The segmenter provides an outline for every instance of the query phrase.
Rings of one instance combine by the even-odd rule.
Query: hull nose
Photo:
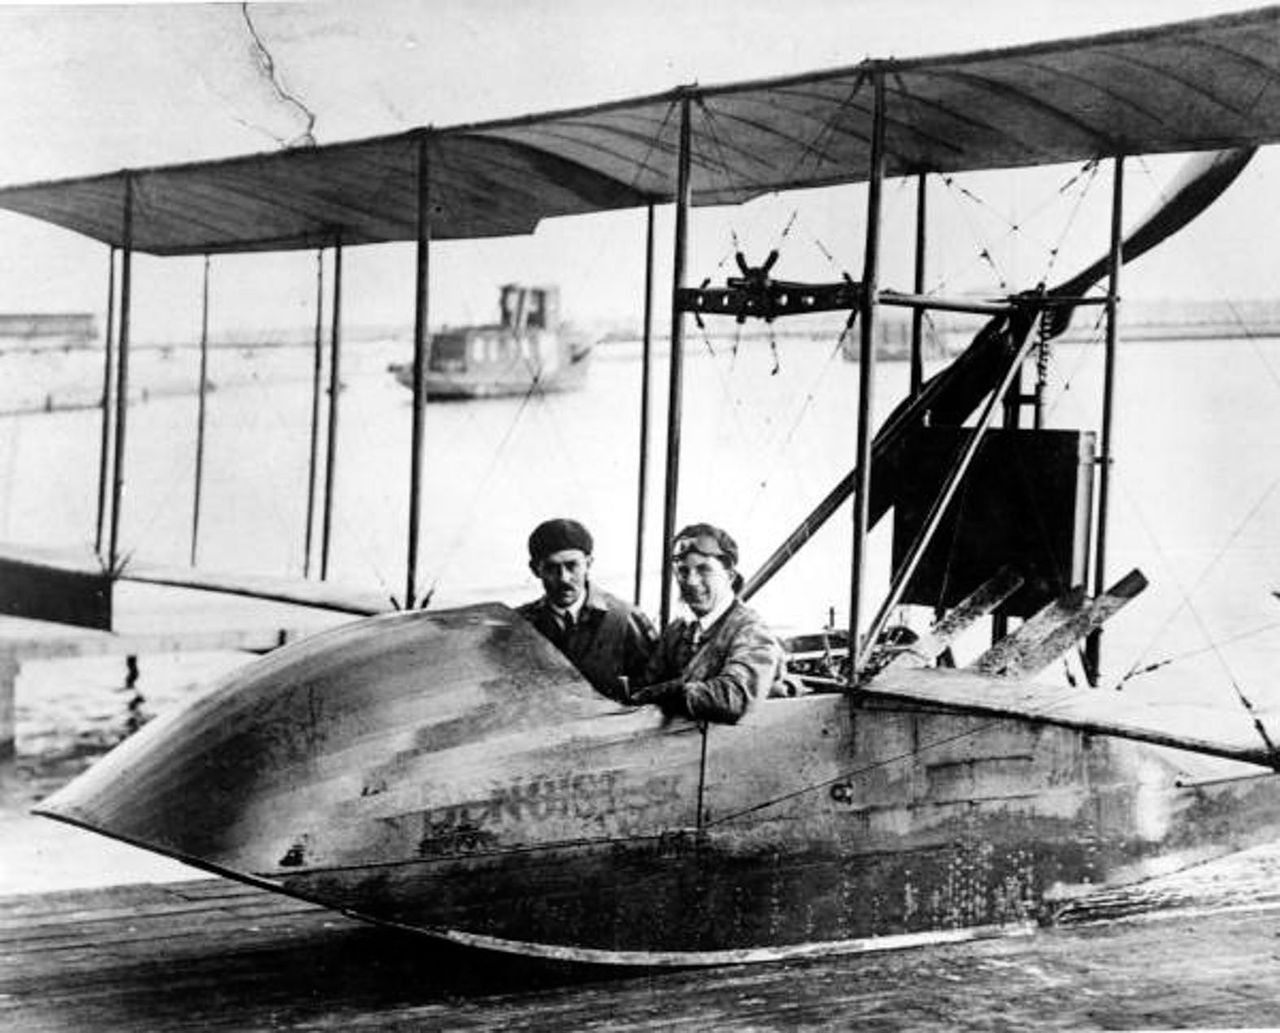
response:
[[[452,803],[449,765],[466,756],[483,756],[491,740],[564,725],[567,720],[619,709],[594,693],[557,651],[506,606],[489,604],[450,611],[403,613],[361,620],[287,646],[229,675],[192,703],[149,724],[81,776],[42,803],[40,813],[210,869],[245,876],[283,877],[302,868],[395,860],[378,854],[398,837],[368,836],[369,827],[388,827],[398,810],[413,802],[419,811]]]

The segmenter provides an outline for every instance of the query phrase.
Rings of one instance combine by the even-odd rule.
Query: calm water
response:
[[[1261,706],[1280,705],[1280,603],[1271,594],[1280,584],[1280,340],[1124,345],[1119,365],[1110,570],[1115,578],[1136,565],[1152,582],[1144,597],[1110,623],[1105,658],[1110,683],[1132,668],[1175,658],[1159,675],[1133,678],[1125,691],[1165,698],[1172,691],[1237,709],[1233,680]],[[597,535],[596,580],[630,595],[634,571],[641,368],[638,347],[599,349],[585,391],[570,394],[429,406],[419,587],[432,589],[434,606],[486,598],[517,602],[537,594],[525,564],[524,539],[535,522],[558,513],[579,516]],[[857,366],[840,358],[835,340],[712,341],[694,332],[688,343],[679,521],[708,520],[728,527],[740,541],[745,569],[752,570],[846,471],[854,455]],[[310,358],[303,349],[264,353],[216,352],[212,359],[199,556],[204,567],[296,576],[302,573],[309,449]],[[386,372],[386,362],[405,358],[403,347],[363,345],[344,358],[330,578],[399,595],[403,592],[410,422],[409,393]],[[134,382],[150,395],[130,408],[122,549],[149,559],[186,563],[190,544],[196,408],[194,396],[168,393],[193,384],[197,357],[182,351],[138,358]],[[85,410],[0,418],[0,540],[54,545],[93,541],[100,414]],[[42,691],[20,693],[20,746],[40,752],[65,747],[70,729],[110,739],[131,720],[119,661],[31,666]],[[845,509],[755,601],[780,627],[814,627],[847,613],[850,519]],[[1063,345],[1050,361],[1050,427],[1093,426],[1098,419],[1101,349]],[[643,604],[657,610],[666,366],[655,360],[648,524]],[[227,659],[148,661],[143,682],[146,709],[166,705]],[[878,367],[876,412],[885,413],[906,390],[906,364],[886,361]],[[40,368],[40,381],[85,391],[98,373],[65,359]],[[868,603],[887,585],[888,527],[874,533]],[[6,391],[32,394],[33,365],[8,370]]]

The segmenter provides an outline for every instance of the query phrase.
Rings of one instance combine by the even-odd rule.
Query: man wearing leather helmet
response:
[[[724,531],[708,523],[689,525],[676,535],[673,546],[673,569],[682,599],[691,613],[691,618],[673,620],[664,630],[646,673],[646,685],[631,692],[631,703],[654,703],[668,713],[700,720],[735,724],[757,700],[781,686],[784,670],[784,650],[762,619],[736,596],[743,582],[737,570],[738,552],[736,542]]]

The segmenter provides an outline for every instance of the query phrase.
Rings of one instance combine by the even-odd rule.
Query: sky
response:
[[[693,82],[713,84],[857,63],[864,58],[946,53],[1083,35],[1246,9],[1256,4],[1205,0],[942,0],[677,0],[410,0],[350,2],[0,6],[0,185],[270,150],[312,139],[321,144],[392,132],[416,125],[446,125],[619,99]],[[643,274],[643,222],[638,212],[550,221],[529,239],[437,245],[432,267],[433,323],[492,319],[497,285],[509,279],[561,283],[566,313],[584,323],[636,320]],[[765,251],[796,212],[801,212],[789,273],[828,279],[861,266],[857,187],[817,197],[770,199],[737,210],[694,214],[691,262],[693,276],[716,273],[739,242]],[[1184,251],[1202,257],[1211,273],[1156,256],[1129,288],[1140,296],[1196,296],[1226,285],[1250,298],[1272,294],[1280,260],[1253,239],[1258,210],[1274,211],[1272,162],[1258,160],[1204,232],[1189,231]],[[102,310],[106,292],[106,248],[13,214],[0,216],[0,310]],[[314,256],[298,255],[218,258],[212,275],[214,337],[271,326],[306,326],[314,317]],[[138,258],[134,338],[194,339],[199,322],[200,260]],[[349,250],[343,308],[352,323],[404,323],[412,317],[412,251],[398,244]],[[982,222],[1018,202],[1035,210],[1073,170],[1056,170],[1038,186],[1034,176],[1009,186],[979,179],[985,203],[955,217],[973,230],[954,250],[938,250],[940,277],[969,267],[985,247]],[[1140,213],[1171,166],[1155,162],[1131,175],[1131,211]],[[1027,250],[1008,259],[999,273],[1014,289],[1038,278],[1038,259]],[[670,242],[667,213],[659,218],[659,240]]]

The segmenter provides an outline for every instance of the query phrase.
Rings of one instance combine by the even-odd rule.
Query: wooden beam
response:
[[[109,252],[108,294],[104,340],[104,358],[99,458],[99,472],[95,542],[95,553],[101,555],[107,510],[108,488],[112,458],[112,422],[111,418],[113,391],[113,348],[114,337],[116,248],[112,247]]]
[[[921,173],[917,176],[915,257],[913,287],[915,295],[925,294],[927,249],[927,174]],[[910,362],[910,395],[914,396],[918,394],[924,382],[923,345],[923,328],[924,310],[916,307],[912,312],[911,357]]]
[[[121,249],[121,276],[117,354],[117,377],[114,443],[112,466],[112,484],[107,564],[112,572],[117,568],[119,560],[119,542],[124,484],[124,468],[129,385],[128,376],[132,299],[132,266],[133,252],[132,233],[134,210],[134,180],[132,175],[126,174],[125,181],[123,221],[124,243]]]
[[[1108,590],[1089,601],[1084,600],[1083,589],[1076,589],[1043,609],[1013,633],[996,644],[973,663],[972,668],[987,674],[1029,676],[1041,670],[1081,639],[1090,634],[1145,589],[1147,581],[1140,571],[1133,570]]]
[[[644,289],[639,438],[635,563],[633,601],[639,607],[642,594],[647,501],[650,435],[650,395],[652,364],[652,328],[654,279],[655,207],[652,203],[647,207],[645,257],[645,284]]]
[[[1115,405],[1115,390],[1121,271],[1124,260],[1121,230],[1124,180],[1124,159],[1122,155],[1114,158],[1111,241],[1108,269],[1109,274],[1106,307],[1106,335],[1100,441],[1100,454],[1098,458],[1098,496],[1095,535],[1096,542],[1093,572],[1094,593],[1101,593],[1106,575],[1106,554],[1109,529],[1109,508],[1111,473],[1113,458],[1113,416]],[[1094,630],[1086,645],[1086,671],[1091,683],[1097,684],[1101,663],[1100,631]]]
[[[189,560],[192,567],[197,565],[199,533],[203,480],[207,410],[209,343],[209,302],[210,256],[205,254],[203,265],[202,308],[200,345],[199,380],[197,390],[197,427],[190,549]]]
[[[316,281],[316,311],[313,354],[312,398],[309,439],[310,443],[303,565],[303,578],[309,577],[313,550],[313,537],[318,465],[319,431],[323,361],[323,328],[324,324],[323,307],[324,292],[323,281],[323,247],[316,251],[317,262]]]
[[[423,452],[425,444],[426,376],[430,347],[429,314],[430,207],[431,203],[429,168],[428,136],[424,131],[417,139],[417,226],[416,243],[413,390],[411,422],[409,514],[407,535],[406,585],[403,609],[413,609],[418,605],[417,590],[423,466]]]
[[[938,620],[929,631],[907,647],[887,648],[889,659],[878,669],[913,666],[913,660],[930,663],[975,622],[989,613],[1014,594],[1023,584],[1022,576],[1007,566],[980,586]],[[876,657],[869,664],[876,667]]]
[[[1022,673],[1019,657],[1051,634],[1055,628],[1081,613],[1085,607],[1086,599],[1083,586],[1077,586],[1039,610],[1011,634],[1004,636],[970,665],[971,669],[987,674],[1005,674],[1014,675]]]
[[[864,261],[860,307],[859,378],[856,449],[856,490],[853,501],[852,526],[852,551],[848,629],[851,661],[849,668],[850,688],[855,686],[862,661],[874,639],[874,631],[869,631],[865,641],[859,638],[866,562],[866,540],[870,524],[870,504],[872,445],[871,415],[874,395],[875,344],[874,335],[878,290],[882,192],[885,169],[885,86],[883,72],[873,76],[873,120],[866,216]]]
[[[684,283],[687,254],[687,228],[689,211],[692,205],[691,156],[692,143],[690,97],[686,94],[681,99],[680,145],[678,163],[674,251],[668,397],[666,466],[663,533],[663,554],[660,605],[660,623],[665,626],[670,616],[671,602],[671,562],[678,498],[683,386],[684,320],[675,300]]]
[[[320,565],[320,580],[328,580],[337,459],[339,409],[341,386],[340,365],[341,351],[341,322],[343,243],[340,238],[335,241],[333,252],[333,286],[328,401],[328,429],[325,486],[322,516],[322,535]]]

